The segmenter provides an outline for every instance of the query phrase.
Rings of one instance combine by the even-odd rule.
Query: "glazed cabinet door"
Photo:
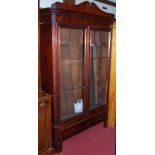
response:
[[[109,77],[108,75],[109,71],[109,67],[108,65],[110,60],[109,56],[110,50],[110,32],[101,30],[91,30],[90,35],[91,44],[90,47],[90,75],[89,94],[89,108],[90,110],[107,104],[107,100],[108,82]]]
[[[84,111],[83,105],[84,99],[84,30],[82,29],[60,27],[60,55],[60,95],[59,93],[60,98],[61,118],[60,116],[61,121],[67,120],[80,114]]]

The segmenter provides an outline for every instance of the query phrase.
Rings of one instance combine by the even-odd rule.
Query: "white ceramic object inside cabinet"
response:
[[[63,2],[63,0],[40,0],[40,8],[44,8],[51,7],[51,3],[52,4],[56,2]]]

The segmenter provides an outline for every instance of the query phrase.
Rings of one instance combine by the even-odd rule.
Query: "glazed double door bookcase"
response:
[[[111,35],[112,24],[114,19],[113,15],[105,13],[99,10],[94,3],[92,4],[85,2],[77,6],[58,3],[53,4],[51,8],[45,9],[41,9],[41,21],[40,25],[41,35],[41,52],[40,56],[41,66],[42,85],[43,89],[52,95],[52,107],[53,122],[51,125],[53,133],[53,143],[56,152],[60,152],[62,149],[62,141],[69,137],[86,129],[98,123],[103,121],[105,126],[107,126],[108,108],[108,97],[109,81],[110,59]]]
[[[101,106],[106,105],[108,84],[107,73],[108,75],[107,67],[109,59],[109,55],[108,51],[109,46],[110,32],[102,30],[96,30],[90,29],[90,48],[89,57],[85,55],[87,55],[85,51],[86,50],[84,41],[86,36],[85,29],[80,29],[68,28],[60,27],[60,67],[60,82],[59,80],[60,86],[60,106],[61,110],[60,111],[61,121],[66,120],[78,115],[82,114],[82,112],[89,111]],[[89,104],[83,104],[81,112],[75,112],[75,104],[79,99],[85,103],[89,100]],[[85,66],[89,63],[89,67]]]

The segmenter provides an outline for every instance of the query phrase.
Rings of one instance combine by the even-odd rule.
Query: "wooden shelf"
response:
[[[75,88],[67,91],[61,92],[60,93],[60,94],[64,94],[67,93],[81,89],[84,89],[84,87],[77,87],[79,88]]]

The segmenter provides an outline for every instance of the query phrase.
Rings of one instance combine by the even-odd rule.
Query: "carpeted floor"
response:
[[[58,155],[115,155],[115,136],[116,132],[115,129],[107,127],[108,128],[104,128],[101,123],[89,129],[74,136],[70,138],[63,142],[63,150],[61,153],[55,154]]]

